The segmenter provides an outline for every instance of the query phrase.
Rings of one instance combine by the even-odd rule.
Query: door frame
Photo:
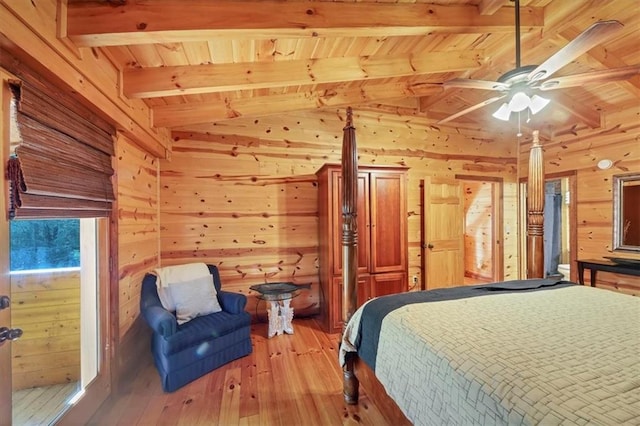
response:
[[[497,282],[504,280],[504,244],[502,243],[504,239],[503,218],[504,200],[503,195],[504,179],[500,177],[455,174],[455,179],[463,181],[491,182],[492,186],[491,204],[492,218],[491,224],[493,240],[491,245],[492,255],[492,266],[493,274],[492,281]]]
[[[578,221],[577,216],[577,170],[569,170],[569,171],[550,173],[544,175],[543,179],[545,183],[550,180],[556,180],[566,178],[568,179],[569,197],[569,245],[570,280],[576,283],[577,277],[577,225]],[[518,202],[520,209],[518,221],[520,224],[519,241],[519,245],[522,255],[520,256],[519,273],[520,278],[526,278],[527,266],[527,246],[526,242],[527,238],[527,210],[526,206],[527,192],[522,190],[522,185],[526,183],[528,188],[528,177],[520,177],[518,184],[519,199]]]
[[[2,181],[0,185],[0,200],[2,212],[0,212],[0,295],[10,295],[9,256],[9,232],[8,209],[4,208],[8,205],[9,187],[6,177],[7,162],[9,155],[9,110],[9,103],[6,99],[11,99],[11,94],[6,81],[12,77],[0,68],[0,162],[2,166]],[[0,389],[0,424],[12,424],[12,386],[11,363],[11,342],[4,342],[0,347],[0,380],[1,384]],[[0,310],[0,326],[11,327],[10,314],[11,308]]]

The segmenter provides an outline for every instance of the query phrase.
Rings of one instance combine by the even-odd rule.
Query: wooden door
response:
[[[407,235],[406,226],[407,218],[405,173],[380,171],[370,172],[371,227],[371,273],[389,272],[406,270]]]
[[[11,342],[0,343],[0,425],[10,425],[12,421],[12,387],[11,364]],[[2,209],[0,216],[0,296],[10,296],[9,263],[9,225],[5,214],[6,208],[5,201],[8,197],[8,187],[6,179],[1,179],[0,184],[0,205]],[[3,171],[9,154],[9,125],[9,108],[8,108],[10,96],[8,88],[4,82],[6,76],[0,73],[0,110],[0,162]],[[10,304],[8,308],[0,309],[0,327],[10,327],[11,323]]]
[[[370,256],[370,252],[369,248],[370,242],[369,183],[368,173],[362,172],[358,174],[357,185],[357,236],[358,270],[359,275],[360,274],[369,272]],[[333,275],[342,275],[343,254],[342,247],[342,179],[340,171],[335,171],[332,175],[333,190],[332,193],[332,210],[334,227],[333,231],[333,262],[334,268]]]
[[[462,195],[462,186],[460,182],[454,179],[449,179],[432,177],[423,180],[423,222],[424,235],[422,255],[426,280],[426,289],[430,289],[463,285],[464,281],[464,201]]]

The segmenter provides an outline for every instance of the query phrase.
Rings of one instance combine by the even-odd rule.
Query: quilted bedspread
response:
[[[550,290],[520,293],[499,293],[488,296],[409,304],[393,310],[382,319],[375,361],[375,374],[410,421],[418,425],[519,424],[561,424],[640,425],[640,298],[589,287],[574,285]],[[360,351],[359,327],[364,306],[356,312],[346,328],[341,347],[341,362],[345,351]]]

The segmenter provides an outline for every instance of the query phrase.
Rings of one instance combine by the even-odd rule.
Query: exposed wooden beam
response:
[[[441,91],[441,85],[428,83],[394,83],[390,84],[369,85],[359,88],[342,89],[318,91],[312,91],[237,99],[227,99],[216,102],[188,103],[182,104],[157,106],[152,110],[153,116],[153,125],[157,127],[175,127],[250,116],[260,116],[283,113],[298,110],[309,110],[327,107],[334,107],[408,96],[420,96]]]
[[[324,2],[257,0],[238,1],[232,0],[207,1],[199,0],[155,0],[151,1],[103,2],[74,2],[69,4],[67,10],[67,34],[78,46],[98,46],[178,42],[205,40],[214,37],[226,37],[259,39],[285,37],[331,37],[423,35],[429,33],[480,33],[513,32],[513,7],[500,8],[492,15],[480,15],[476,6],[448,6],[414,3]],[[545,12],[542,8],[522,7],[521,12],[521,27],[524,32],[543,29]]]
[[[405,122],[407,117],[414,117],[423,120],[431,126],[436,126],[436,122],[447,117],[449,115],[444,113],[435,111],[427,112],[423,112],[416,108],[405,107],[389,105],[380,103],[371,102],[369,103],[357,104],[353,106],[356,111],[367,111],[382,114],[388,114],[403,118]],[[469,123],[456,122],[455,127],[464,127],[477,129],[481,127],[476,122],[473,125],[465,126]]]
[[[332,83],[381,78],[430,74],[480,68],[484,54],[483,50],[463,51],[435,52],[386,56],[374,56],[331,58],[269,62],[257,62],[216,64],[127,69],[124,73],[124,94],[132,98],[145,98],[228,91],[304,85],[309,84]]]
[[[29,7],[36,9],[31,3],[15,2],[6,3],[0,0],[0,20],[3,29],[10,28],[4,35],[0,33],[0,49],[4,49],[18,59],[17,66],[22,62],[52,80],[58,82],[65,91],[87,105],[104,118],[115,123],[118,129],[149,152],[161,158],[165,158],[171,150],[171,139],[168,131],[164,129],[150,129],[146,107],[142,101],[124,102],[113,90],[113,84],[108,85],[107,71],[98,68],[97,61],[82,60],[74,56],[67,46],[61,45],[55,37],[50,40],[41,35],[50,33],[42,21],[29,22]],[[0,62],[13,61],[9,56],[0,54]]]

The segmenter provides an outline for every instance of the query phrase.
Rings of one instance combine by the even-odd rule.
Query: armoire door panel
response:
[[[370,277],[371,282],[370,285],[371,297],[375,297],[398,293],[407,291],[408,287],[407,278],[407,274],[403,272],[392,272],[390,273],[375,274]]]
[[[357,221],[358,273],[365,273],[369,271],[370,257],[370,252],[369,250],[370,238],[369,192],[368,173],[359,173],[357,183],[358,196],[356,209]],[[333,263],[334,267],[333,274],[342,274],[343,255],[342,248],[342,223],[343,223],[341,206],[342,204],[342,180],[340,172],[336,171],[332,176],[334,190],[333,193],[333,213],[334,217],[333,222],[335,226],[333,235],[334,247],[337,248],[333,253],[334,257]]]
[[[333,279],[334,299],[332,305],[332,312],[331,332],[341,332],[343,324],[342,309],[342,303],[343,297],[342,292],[343,288],[342,283],[342,277],[334,277]],[[357,307],[361,306],[364,302],[370,298],[370,278],[367,274],[363,276],[358,276],[357,285]]]
[[[406,223],[407,219],[406,208],[406,187],[404,174],[385,172],[372,172],[370,180],[371,218],[371,273],[395,271],[406,267]]]

